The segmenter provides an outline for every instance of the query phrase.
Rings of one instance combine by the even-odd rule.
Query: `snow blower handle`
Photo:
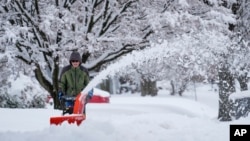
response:
[[[93,96],[93,92],[94,92],[93,88],[89,91],[88,92],[85,99],[85,106],[89,101],[90,100],[91,100]]]
[[[93,87],[89,92],[88,90],[88,97],[91,99],[93,95],[94,89],[93,91]]]
[[[61,100],[63,95],[64,95],[62,91],[61,90],[58,92],[58,96],[59,100]]]

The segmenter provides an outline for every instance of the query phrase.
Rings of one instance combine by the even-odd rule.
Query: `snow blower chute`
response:
[[[85,114],[85,106],[87,102],[86,97],[87,96],[81,93],[76,96],[78,97],[63,97],[61,101],[60,101],[63,108],[63,112],[62,116],[60,116],[50,117],[50,125],[60,125],[65,121],[66,121],[71,124],[77,123],[76,124],[79,126],[86,117]],[[70,115],[65,115],[67,113]]]

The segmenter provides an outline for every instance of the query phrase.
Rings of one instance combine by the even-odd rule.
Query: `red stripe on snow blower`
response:
[[[74,124],[75,122],[78,126],[83,122],[81,121],[85,120],[85,115],[81,114],[73,115],[73,114],[71,115],[64,116],[52,117],[50,119],[50,124],[53,125],[53,124],[56,125],[60,125],[65,121],[66,121],[70,124]]]

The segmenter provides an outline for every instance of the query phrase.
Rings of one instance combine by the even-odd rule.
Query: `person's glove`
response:
[[[60,91],[59,90],[58,95],[59,100],[61,100],[63,95],[63,93],[64,92]]]
[[[88,91],[88,95],[87,95],[89,99],[91,99],[93,95],[93,91],[95,90],[91,89],[92,90]]]

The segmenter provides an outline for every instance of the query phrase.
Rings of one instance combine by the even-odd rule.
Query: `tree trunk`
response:
[[[171,79],[170,84],[172,89],[171,90],[170,95],[175,95],[176,91],[175,93],[175,87],[173,79],[172,81]]]
[[[52,83],[53,88],[52,93],[50,93],[53,98],[54,104],[54,109],[61,109],[61,105],[59,101],[58,97],[57,93],[58,95],[59,81],[59,64],[56,62],[59,62],[59,57],[57,57],[59,56],[55,57],[54,62],[54,69],[52,75],[52,79],[53,85]]]
[[[185,90],[186,90],[188,82],[188,80],[182,80],[181,86],[180,87],[178,91],[178,93],[181,97],[183,93]]]
[[[225,66],[222,66],[219,70],[219,110],[218,119],[221,121],[230,121],[232,120],[231,115],[233,103],[229,98],[230,94],[234,92],[235,92],[234,79],[233,75],[230,72],[228,66],[225,65],[227,64],[222,64]]]
[[[243,75],[240,75],[237,79],[240,85],[240,89],[241,91],[245,91],[249,89],[248,88],[247,82],[248,82],[247,78],[247,74]]]
[[[156,82],[157,81],[152,81],[147,79],[143,79],[143,82],[141,82],[141,96],[147,96],[145,95],[156,96],[158,91],[157,89]]]
[[[111,93],[110,90],[110,80],[108,79],[106,79],[101,82],[103,83],[100,83],[100,89],[108,92]]]
[[[39,64],[36,65],[36,69],[34,70],[35,76],[41,86],[52,96],[54,103],[54,109],[60,109],[60,105],[57,94],[58,92],[58,85],[59,81],[58,83],[59,70],[59,66],[57,62],[58,62],[58,58],[57,56],[54,60],[54,67],[52,73],[53,71],[52,76],[52,83],[46,79],[46,78],[43,74],[39,65]]]

